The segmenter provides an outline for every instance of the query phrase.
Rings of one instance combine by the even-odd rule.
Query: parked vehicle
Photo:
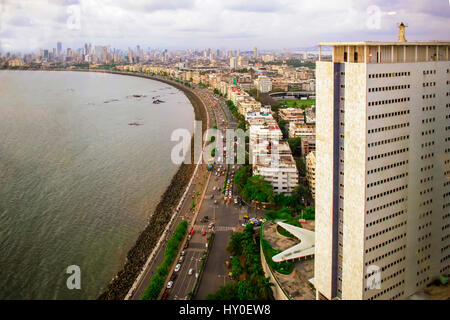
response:
[[[190,268],[188,272],[188,275],[192,275],[194,270],[191,268]]]
[[[167,300],[168,298],[168,293],[166,290],[163,294],[161,299],[163,300]]]
[[[183,262],[184,258],[184,256],[180,256],[179,261],[179,263]]]
[[[176,274],[172,274],[171,279],[170,277],[170,281],[176,281],[174,280],[178,277],[177,276]]]
[[[184,256],[185,254],[185,250],[182,250],[181,252],[181,256]]]
[[[173,285],[173,281],[169,281],[167,285],[167,289],[173,288],[172,287]]]
[[[177,272],[180,270],[181,266],[181,264],[177,264],[175,267],[174,271]]]
[[[206,234],[206,230],[202,230],[202,236],[205,236]]]

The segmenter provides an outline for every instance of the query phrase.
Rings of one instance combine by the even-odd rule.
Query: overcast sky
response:
[[[116,48],[135,48],[138,44],[144,48],[180,49],[189,48],[211,48],[251,50],[256,46],[260,49],[290,49],[313,46],[319,42],[328,41],[351,41],[370,40],[397,41],[397,23],[402,21],[408,24],[407,40],[450,40],[450,0],[222,0],[17,0],[0,0],[0,50],[26,52],[42,48],[54,48],[57,41],[63,42],[63,47],[79,48],[86,42],[96,45],[110,45]]]

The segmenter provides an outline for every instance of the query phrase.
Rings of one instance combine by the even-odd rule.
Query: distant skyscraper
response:
[[[233,70],[237,69],[238,65],[237,62],[237,58],[235,57],[231,57],[230,60],[230,69],[234,69]]]
[[[258,59],[258,50],[255,46],[254,51],[254,58],[257,59]]]
[[[60,56],[62,51],[62,44],[61,42],[57,42],[57,55]]]
[[[316,213],[316,231],[314,283],[318,293],[329,299],[398,299],[407,298],[442,275],[450,273],[450,131],[449,42],[401,42],[322,43],[318,46],[331,46],[333,51],[332,61],[318,61],[316,66],[317,80]]]

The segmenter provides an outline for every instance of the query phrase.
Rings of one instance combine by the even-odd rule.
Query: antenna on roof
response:
[[[397,26],[399,30],[398,37],[398,42],[407,42],[405,35],[405,31],[408,26],[402,22],[398,25]]]

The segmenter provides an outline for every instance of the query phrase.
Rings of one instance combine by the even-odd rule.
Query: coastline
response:
[[[134,283],[163,232],[183,194],[194,172],[196,164],[191,160],[192,164],[181,164],[166,190],[162,196],[156,208],[153,213],[149,218],[148,223],[138,237],[132,248],[128,251],[126,262],[122,268],[107,286],[97,299],[102,300],[123,300]],[[176,83],[170,81],[149,76],[116,72],[94,71],[97,72],[135,76],[162,82],[172,86],[182,91],[189,100],[194,110],[195,120],[202,121],[202,127],[203,133],[206,129],[207,123],[207,113],[200,98],[190,90]],[[191,155],[194,156],[193,147],[193,136],[191,139]],[[83,72],[93,72],[88,70],[79,70]]]
[[[129,249],[122,267],[112,279],[109,283],[105,284],[104,288],[97,298],[99,300],[124,300],[132,287],[142,270],[153,250],[159,241],[175,210],[195,171],[196,165],[194,159],[194,138],[192,135],[191,140],[191,164],[181,164],[174,176],[172,178],[169,185],[161,197],[156,207],[151,215],[149,215],[148,222],[138,236],[133,246]],[[70,70],[62,69],[51,69],[47,70],[37,69],[21,70],[22,71],[54,71],[85,72],[106,73],[123,75],[144,78],[165,83],[180,90],[189,100],[194,110],[194,116],[196,121],[202,121],[202,133],[206,131],[208,122],[207,118],[208,116],[206,107],[198,96],[190,89],[181,84],[165,79],[143,74],[137,74],[125,72],[119,72],[104,70],[74,69]]]

